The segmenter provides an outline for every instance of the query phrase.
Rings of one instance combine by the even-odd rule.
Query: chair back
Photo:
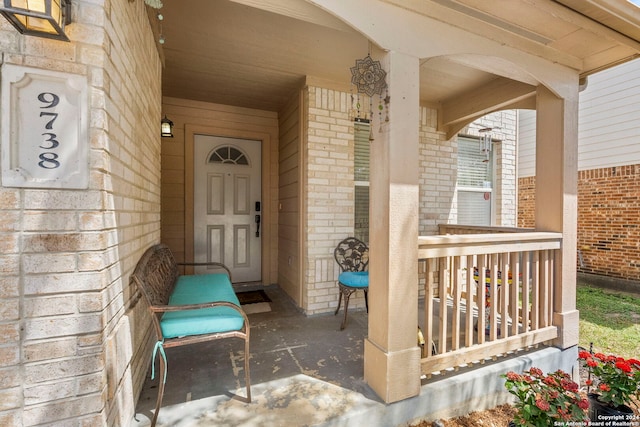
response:
[[[334,256],[342,272],[348,271],[351,272],[366,271],[369,260],[369,251],[368,247],[365,243],[354,237],[348,237],[340,242],[334,250]]]

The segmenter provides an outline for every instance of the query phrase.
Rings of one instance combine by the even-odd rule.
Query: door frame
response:
[[[185,262],[194,262],[194,256],[194,139],[195,135],[203,135],[254,140],[261,142],[261,196],[262,212],[261,231],[262,235],[261,244],[261,281],[266,286],[276,279],[270,277],[271,254],[268,249],[273,237],[271,224],[272,220],[271,212],[272,208],[271,203],[270,171],[269,166],[271,162],[270,156],[271,134],[264,132],[216,127],[185,124],[184,154],[185,158],[185,245],[184,249],[185,257]],[[193,268],[188,268],[187,273],[193,273]]]

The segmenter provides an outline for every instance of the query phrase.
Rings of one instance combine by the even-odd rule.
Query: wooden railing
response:
[[[557,338],[558,330],[553,324],[554,267],[562,241],[561,233],[539,232],[504,233],[421,236],[418,242],[420,263],[426,276],[424,295],[424,318],[421,325],[426,343],[422,358],[422,373],[427,375],[447,369],[482,361]]]
[[[438,224],[438,230],[440,235],[450,234],[454,235],[465,234],[478,234],[501,233],[515,233],[532,232],[536,230],[530,228],[496,226],[478,226],[470,225],[448,224]]]

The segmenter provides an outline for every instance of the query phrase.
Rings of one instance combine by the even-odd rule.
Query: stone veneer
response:
[[[640,200],[640,165],[621,166],[579,171],[578,176],[578,263],[577,268],[579,272],[593,274],[634,281],[640,280]],[[519,226],[534,226],[535,195],[535,177],[528,177],[519,179]]]
[[[70,43],[20,35],[4,19],[0,19],[2,62],[87,76],[89,88],[89,119],[88,140],[82,142],[89,145],[90,184],[87,190],[0,188],[0,426],[57,425],[128,425],[134,413],[134,399],[141,388],[148,367],[149,319],[139,305],[129,308],[133,293],[128,284],[128,276],[143,250],[160,239],[160,141],[159,134],[161,65],[143,2],[109,1],[73,1],[73,23],[66,28]]]

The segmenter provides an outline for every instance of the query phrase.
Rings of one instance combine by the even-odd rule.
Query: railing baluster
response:
[[[497,254],[491,254],[490,257],[491,261],[490,266],[491,271],[490,280],[490,304],[489,308],[490,312],[489,327],[489,332],[490,340],[493,341],[498,338],[497,332],[498,296],[498,270],[499,272],[498,258]]]
[[[465,326],[465,346],[470,347],[474,341],[474,319],[473,312],[475,291],[476,287],[474,279],[473,268],[475,255],[468,255],[466,258],[466,290],[465,307],[466,311]]]
[[[451,327],[452,331],[452,339],[451,350],[457,350],[460,346],[460,310],[462,279],[462,275],[460,257],[455,255],[452,260],[452,276],[453,280],[452,287],[452,297],[453,301],[452,318],[452,323]]]
[[[531,331],[530,320],[530,306],[531,302],[530,295],[531,265],[530,259],[531,253],[528,251],[522,253],[523,259],[522,286],[522,316],[523,332]]]
[[[509,312],[511,319],[510,335],[517,335],[519,332],[519,325],[521,321],[520,308],[521,293],[520,272],[521,267],[520,258],[521,253],[510,253],[510,273],[512,278],[512,282],[509,286],[510,290],[510,300],[509,304],[510,308]]]
[[[423,354],[422,371],[428,376],[437,371],[479,361],[557,338],[557,330],[553,325],[554,288],[559,285],[555,279],[555,265],[562,241],[561,233],[534,232],[478,235],[471,234],[421,237],[419,241],[420,275],[424,270],[424,316],[425,350]]]
[[[484,254],[478,256],[477,269],[478,267],[478,285],[479,295],[477,303],[478,307],[478,342],[481,344],[485,342],[486,335],[485,332],[488,326],[486,322],[487,311],[486,302],[487,297],[486,290],[486,271],[488,263],[488,256]]]
[[[534,256],[532,268],[532,302],[531,315],[532,329],[534,330],[539,329],[540,325],[539,319],[540,307],[540,282],[539,278],[540,274],[540,268],[539,251],[534,252]]]
[[[500,323],[499,334],[500,338],[505,338],[509,335],[508,322],[509,318],[508,309],[510,298],[510,288],[508,278],[508,274],[510,269],[509,258],[509,253],[503,253],[499,255],[499,266],[501,274],[501,288],[499,305],[500,319]]]
[[[547,251],[540,251],[540,259],[541,263],[540,268],[541,271],[540,276],[540,327],[548,326],[548,314],[549,306],[548,308],[549,294],[548,290],[549,282],[549,263]]]
[[[440,322],[438,344],[440,354],[447,351],[447,297],[448,297],[446,280],[448,269],[447,270],[448,262],[448,257],[444,257],[440,259],[440,272],[439,295],[440,299],[439,310],[439,318]]]
[[[424,304],[425,306],[425,329],[423,333],[425,336],[425,353],[422,357],[430,357],[432,354],[432,345],[434,337],[433,334],[433,328],[431,322],[434,317],[434,273],[436,269],[435,267],[436,259],[427,259],[425,267],[426,272],[425,291],[425,300]]]

